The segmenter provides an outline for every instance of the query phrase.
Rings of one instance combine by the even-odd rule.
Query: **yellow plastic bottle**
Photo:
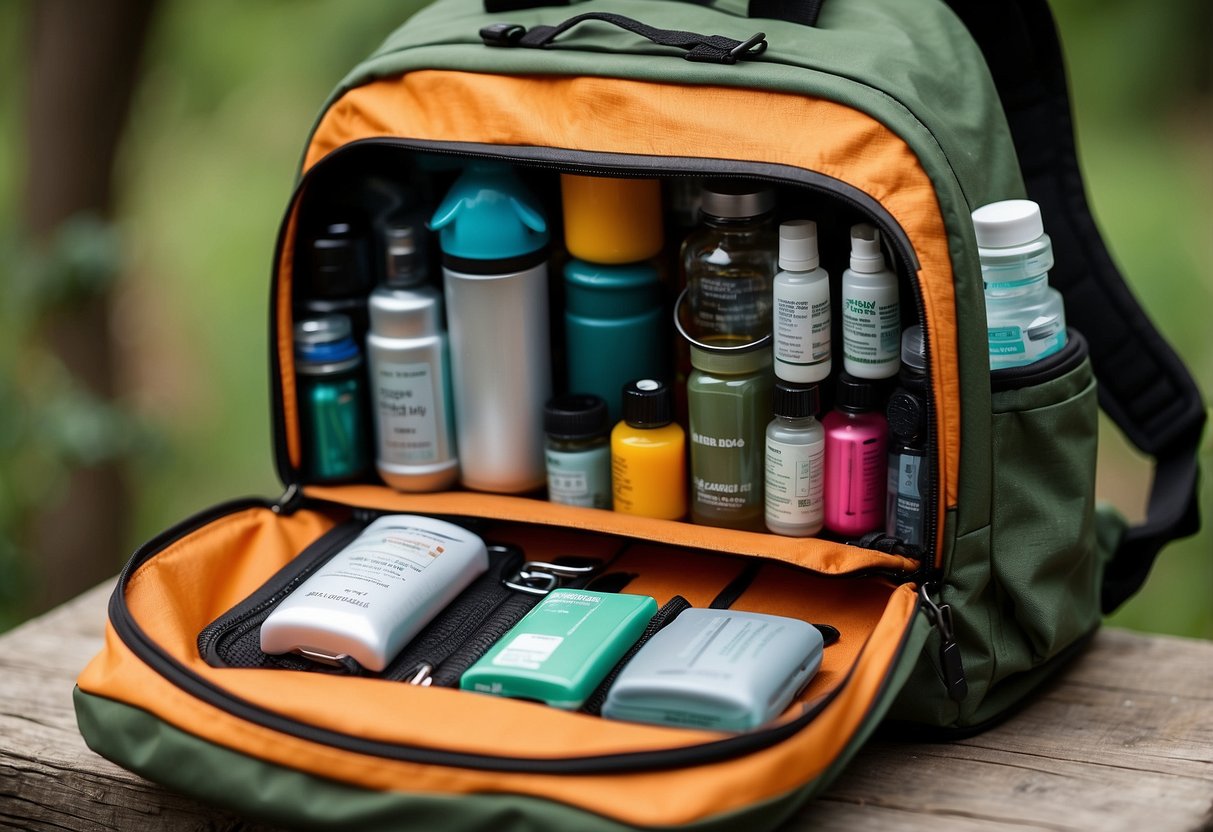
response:
[[[623,390],[623,419],[614,428],[611,435],[613,508],[620,513],[665,519],[682,519],[687,513],[687,495],[685,433],[673,420],[673,398],[671,389],[661,381],[643,379],[626,384]]]

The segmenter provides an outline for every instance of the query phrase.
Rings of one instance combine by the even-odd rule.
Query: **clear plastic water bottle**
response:
[[[1029,200],[1007,200],[980,207],[972,213],[985,289],[990,364],[992,370],[1030,364],[1060,350],[1066,343],[1064,306],[1060,293],[1048,284],[1048,271],[1054,263],[1050,239],[1044,232],[1039,205]]]

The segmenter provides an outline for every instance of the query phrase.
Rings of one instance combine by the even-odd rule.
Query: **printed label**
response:
[[[374,380],[378,410],[379,455],[381,460],[390,464],[425,464],[439,461],[439,449],[437,445],[437,419],[432,368],[428,363],[411,363],[379,362],[376,367]]]
[[[453,540],[427,530],[405,526],[385,528],[380,533],[366,539],[360,538],[331,562],[329,566],[317,575],[317,579],[339,579],[343,587],[341,592],[309,591],[302,597],[319,597],[329,600],[334,600],[369,609],[372,596],[367,584],[384,590],[405,582],[412,576],[422,573],[442,555]]]
[[[824,481],[824,440],[811,444],[790,444],[768,439],[766,449],[766,471],[765,508],[767,520],[792,525],[810,527],[822,525],[824,517],[823,491]]]
[[[609,446],[605,445],[600,447],[578,452],[557,451],[550,448],[545,451],[549,497],[550,501],[561,504],[610,509],[611,505],[611,463]]]
[[[762,332],[767,328],[770,312],[770,288],[769,277],[756,274],[736,274],[720,275],[708,273],[699,278],[694,309],[695,324],[704,332],[720,335]]]
[[[894,536],[911,545],[922,545],[924,536],[925,518],[924,492],[926,468],[924,455],[919,452],[904,452],[899,455],[897,477],[897,492],[895,513]]]
[[[844,356],[849,361],[862,364],[878,364],[887,362],[900,355],[900,314],[898,300],[882,303],[876,298],[865,297],[863,292],[857,292],[856,296],[845,298],[842,307],[842,328]]]
[[[813,365],[830,360],[831,313],[828,284],[824,281],[806,286],[779,286],[775,296],[774,317],[774,354],[777,361],[788,364]]]
[[[564,639],[560,636],[532,633],[522,633],[515,636],[492,660],[493,665],[537,670],[548,660]]]

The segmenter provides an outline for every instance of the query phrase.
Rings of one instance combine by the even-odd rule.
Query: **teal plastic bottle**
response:
[[[366,400],[363,378],[363,357],[353,336],[349,317],[335,314],[298,321],[294,328],[294,347],[302,440],[304,445],[304,477],[310,482],[338,482],[358,479],[367,473],[369,466],[368,442],[364,428]]]
[[[574,259],[565,266],[565,322],[567,369],[567,389],[597,395],[607,402],[611,425],[620,420],[622,411],[621,388],[634,378],[665,377],[666,322],[662,313],[662,286],[657,268],[648,262],[620,265],[602,265]]]

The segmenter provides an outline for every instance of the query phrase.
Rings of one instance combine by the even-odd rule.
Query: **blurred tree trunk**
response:
[[[113,209],[113,170],[116,150],[137,81],[140,57],[155,0],[39,0],[31,4],[30,66],[26,120],[28,163],[24,210],[33,242],[45,245],[62,222],[84,212],[108,219]],[[72,471],[60,502],[49,506],[33,521],[36,592],[34,612],[65,600],[117,571],[131,504],[120,466],[112,462]],[[42,339],[85,389],[107,400],[115,393],[114,343],[109,328],[110,298],[101,293],[71,300],[50,311],[39,327]]]

